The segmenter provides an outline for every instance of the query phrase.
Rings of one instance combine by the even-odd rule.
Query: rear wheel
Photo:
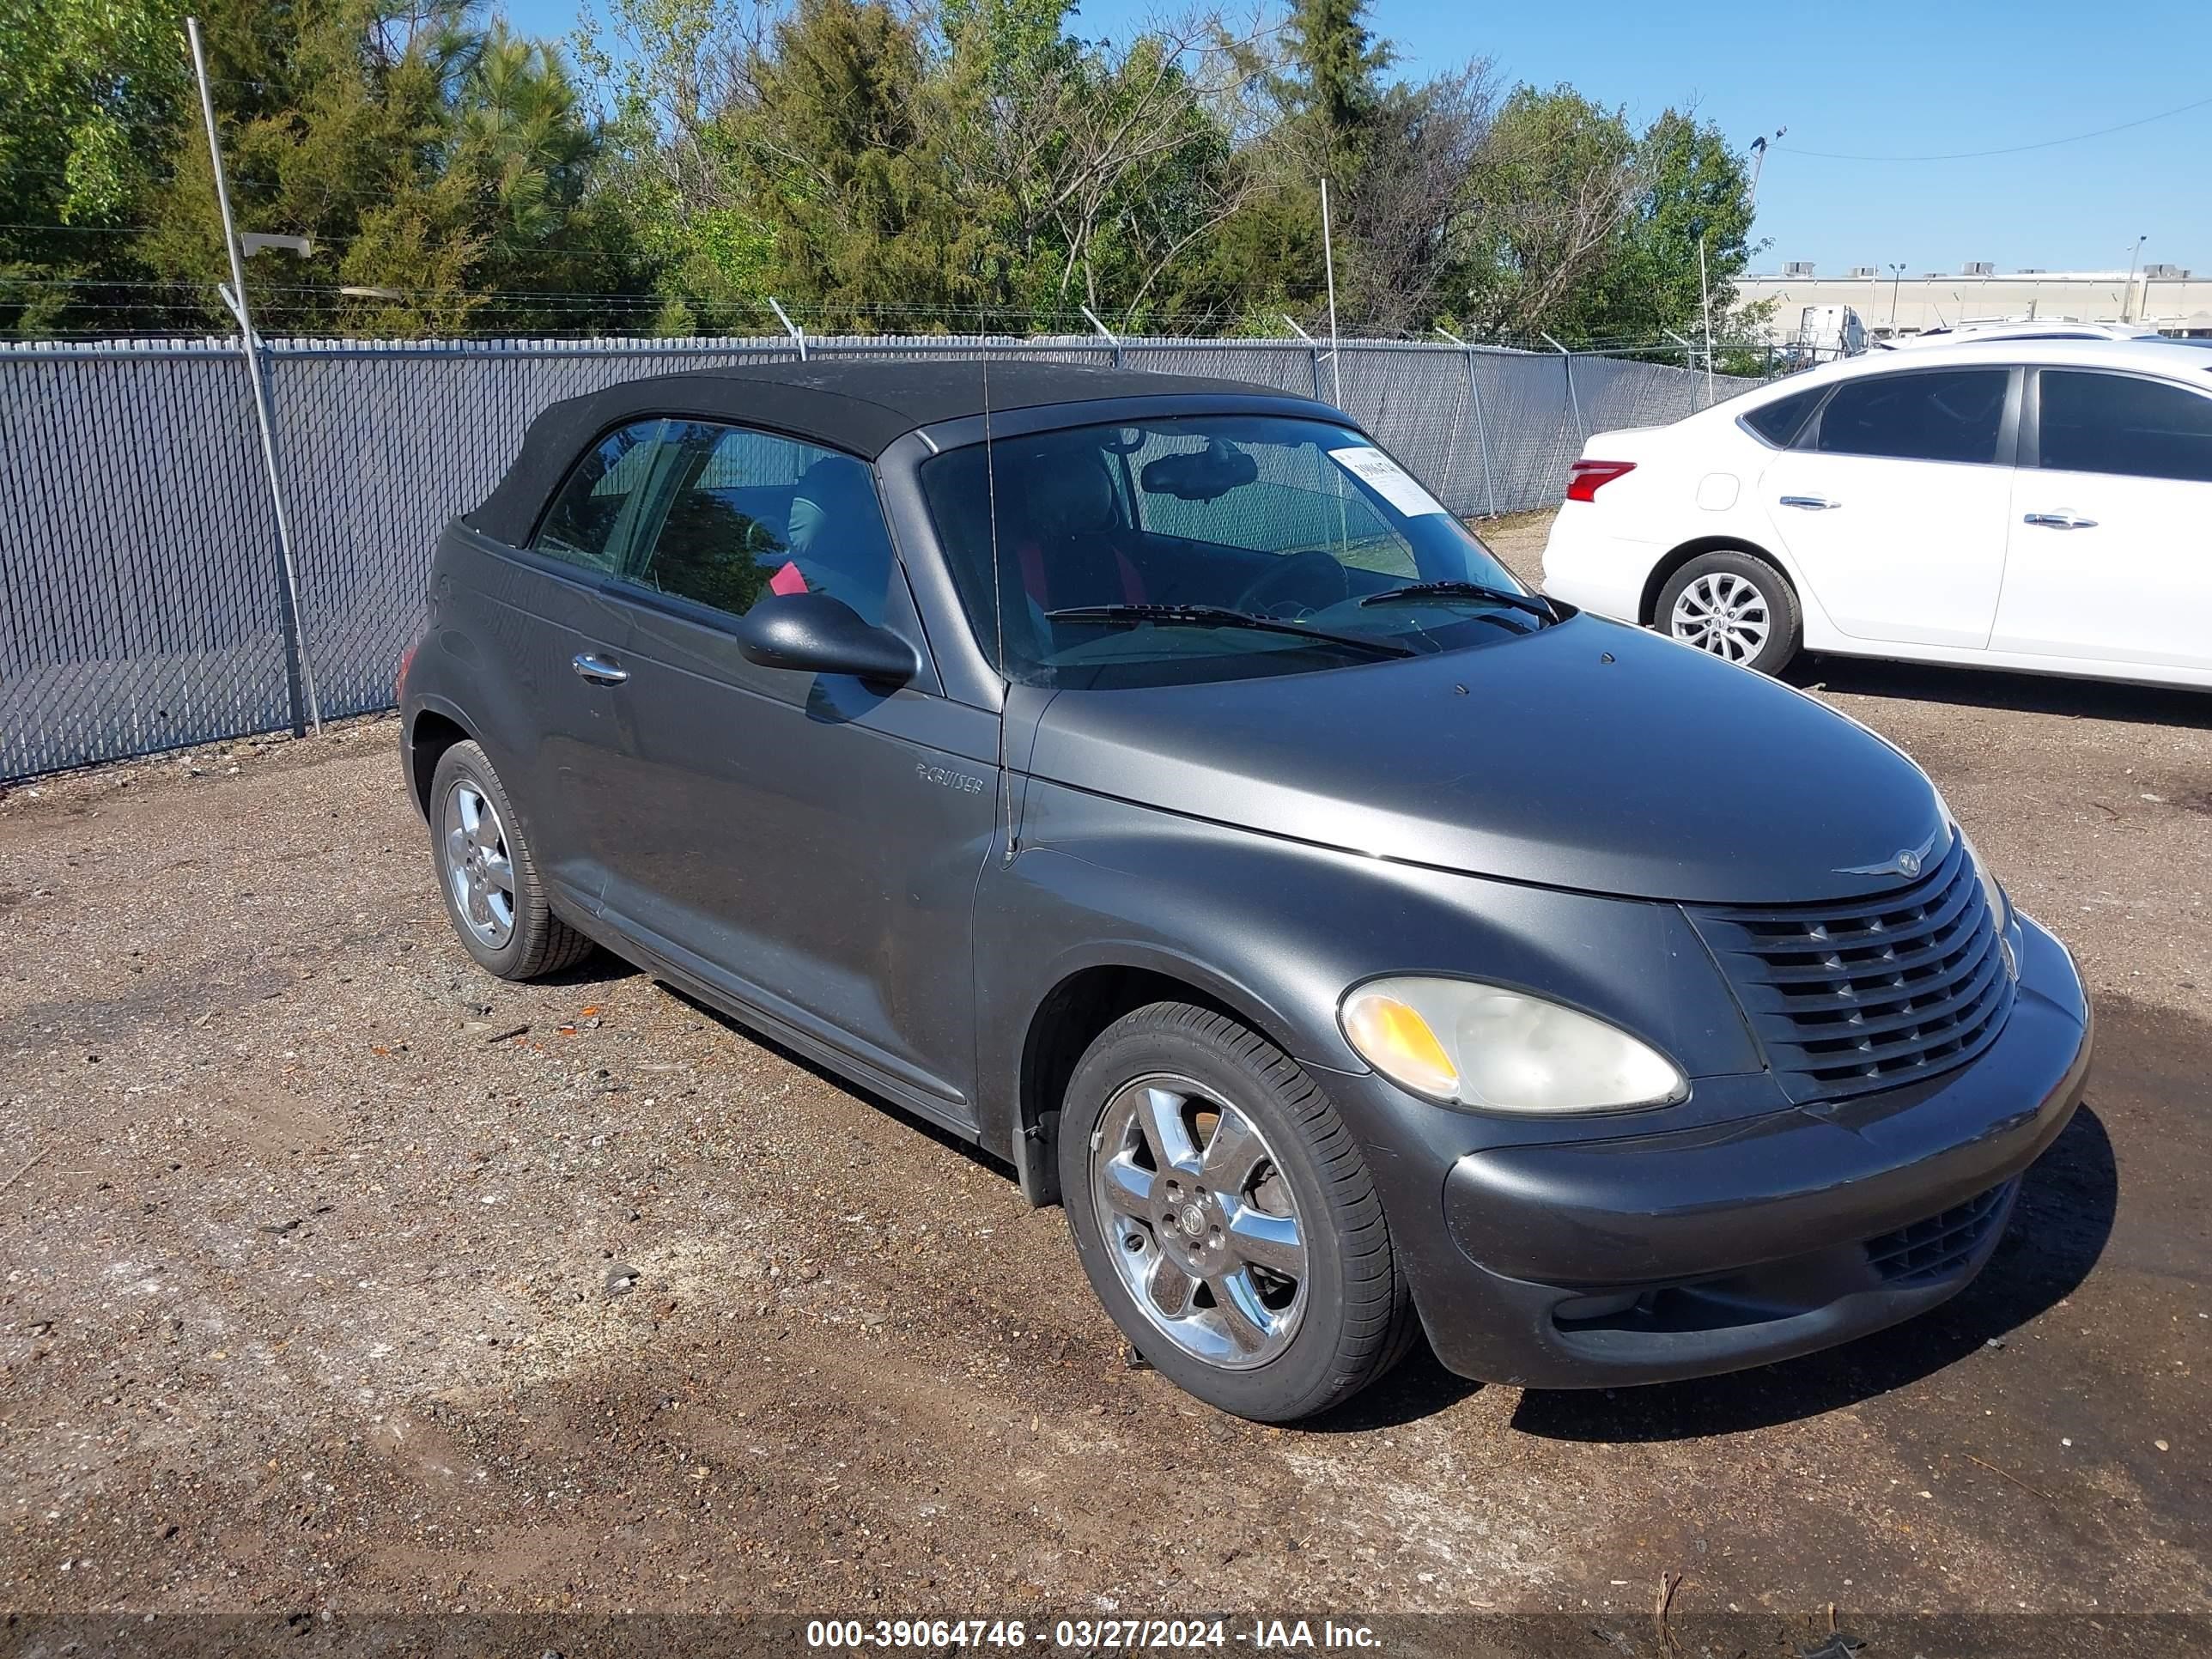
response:
[[[1721,550],[1695,556],[1678,570],[1662,588],[1655,610],[1654,624],[1674,638],[1763,673],[1778,673],[1796,655],[1802,640],[1802,621],[1794,590],[1778,568],[1759,556],[1733,550]]]
[[[1334,1407],[1383,1374],[1402,1356],[1415,1330],[1409,1296],[1365,1163],[1332,1104],[1301,1068],[1269,1042],[1220,1013],[1164,1002],[1135,1011],[1108,1029],[1085,1055],[1071,1079],[1059,1127],[1060,1187],[1075,1243],[1094,1290],[1132,1344],[1156,1369],[1199,1399],[1255,1421],[1289,1422]]]
[[[433,857],[450,920],[462,945],[482,967],[503,979],[526,980],[570,967],[591,952],[592,943],[551,913],[533,854],[511,801],[483,750],[473,740],[453,744],[439,757],[429,795],[429,827]]]

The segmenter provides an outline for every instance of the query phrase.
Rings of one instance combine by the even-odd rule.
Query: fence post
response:
[[[804,330],[793,323],[776,298],[769,296],[767,302],[796,345],[799,361],[803,362],[809,361],[808,343]]]
[[[1540,331],[1540,337],[1561,354],[1565,374],[1566,387],[1578,437],[1586,443],[1589,434],[1581,416],[1571,371],[1571,354],[1553,337]]]
[[[262,343],[252,322],[245,283],[241,245],[234,228],[198,18],[187,17],[186,28],[203,112],[231,279],[228,288],[218,283],[218,292],[239,324],[264,459],[278,544],[280,628],[285,648],[293,735],[304,737],[310,723],[319,734],[322,722],[311,668],[302,642],[297,572],[277,457],[272,413],[261,356]]]
[[[1121,369],[1126,367],[1125,354],[1121,343],[1087,306],[1079,307],[1081,313],[1103,338],[1107,341],[1110,349],[1112,364],[1115,368]]]
[[[1313,398],[1317,402],[1325,402],[1322,391],[1321,367],[1322,357],[1317,342],[1287,313],[1282,313],[1282,319],[1308,346]]]
[[[1489,516],[1493,519],[1498,516],[1491,458],[1486,436],[1486,428],[1478,378],[1474,349],[1471,344],[1447,330],[1438,327],[1437,331],[1461,347],[1463,353],[1468,388],[1477,432],[1479,449],[1482,462]]]

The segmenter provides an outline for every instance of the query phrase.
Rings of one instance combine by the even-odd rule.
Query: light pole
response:
[[[2138,235],[2131,250],[2130,263],[2127,282],[2122,295],[2120,322],[2129,321],[2128,312],[2132,298],[2136,265],[2142,246],[2147,240],[2147,234]]]
[[[1892,337],[1894,337],[1896,326],[1899,287],[1905,265],[1902,262],[1892,262],[1888,267],[1893,272],[1893,293],[1889,323]]]
[[[1753,169],[1749,186],[1747,206],[1747,211],[1754,213],[1759,180],[1770,142],[1770,137],[1763,134],[1753,140],[1749,147],[1753,157]],[[1779,127],[1771,136],[1771,140],[1778,140],[1786,134],[1787,127]]]

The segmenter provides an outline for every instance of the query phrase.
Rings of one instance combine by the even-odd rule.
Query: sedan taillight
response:
[[[1572,465],[1566,496],[1567,501],[1589,502],[1594,501],[1596,491],[1605,484],[1634,470],[1635,463],[1595,459],[1579,459]]]

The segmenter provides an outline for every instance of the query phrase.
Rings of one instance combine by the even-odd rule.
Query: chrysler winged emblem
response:
[[[1834,873],[1870,876],[1896,875],[1909,879],[1920,873],[1942,832],[1940,829],[1918,848],[1901,849],[1887,860],[1870,865],[1838,868]]]

